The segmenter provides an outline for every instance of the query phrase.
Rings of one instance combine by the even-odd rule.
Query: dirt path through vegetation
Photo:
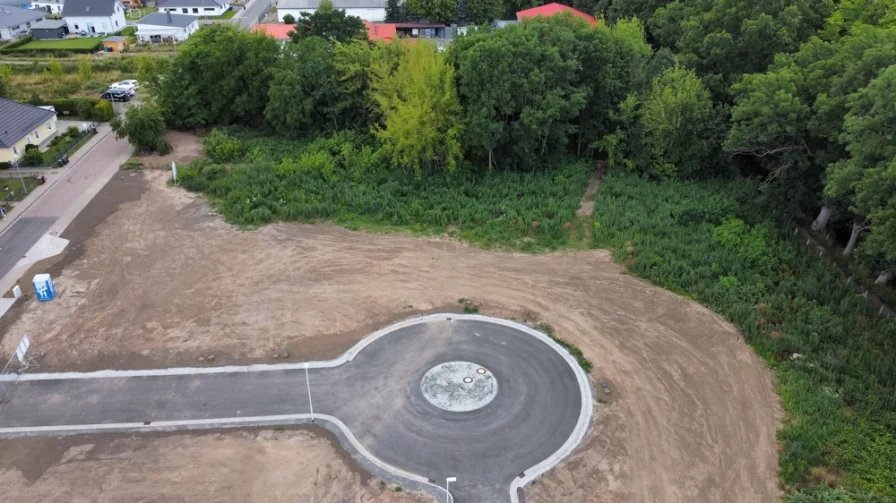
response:
[[[589,217],[593,215],[595,197],[600,187],[600,184],[606,174],[607,166],[606,161],[595,161],[595,170],[587,188],[581,199],[580,206],[576,213],[576,217]]]
[[[98,209],[121,187],[138,182],[142,188],[112,214],[88,213],[90,221],[76,221],[72,228],[97,226],[91,234],[70,237],[78,254],[55,279],[59,297],[51,303],[22,302],[6,333],[28,332],[48,353],[41,370],[120,368],[196,365],[198,355],[216,354],[215,364],[234,362],[274,362],[272,355],[288,349],[292,361],[335,357],[377,327],[419,313],[461,308],[456,299],[466,297],[480,303],[484,314],[551,323],[559,336],[577,344],[594,363],[593,378],[609,380],[615,393],[599,396],[592,430],[571,457],[527,490],[527,503],[740,501],[769,502],[778,501],[776,433],[779,411],[769,372],[730,324],[700,305],[621,273],[605,250],[534,255],[500,253],[470,248],[457,242],[392,234],[364,234],[325,225],[271,225],[256,231],[239,231],[222,221],[200,197],[166,185],[168,172],[151,171],[118,175],[92,204]],[[208,502],[227,499],[232,485],[209,483],[219,475],[213,465],[185,470],[178,483],[201,486]],[[39,482],[61,487],[80,484],[78,474],[90,478],[95,465],[87,463],[45,473]],[[159,451],[211,456],[217,444],[188,439],[158,444]],[[140,487],[164,487],[177,472],[165,464],[147,464]],[[276,496],[282,485],[273,482],[252,486],[260,502],[266,492]],[[297,445],[277,463],[315,457]],[[115,463],[142,463],[143,454],[136,452],[115,457]],[[274,478],[276,463],[255,467],[245,469]],[[10,354],[15,337],[5,337],[2,354]],[[319,464],[335,463],[333,455],[320,455]],[[179,451],[186,444],[197,451]],[[347,494],[346,501],[363,501]]]

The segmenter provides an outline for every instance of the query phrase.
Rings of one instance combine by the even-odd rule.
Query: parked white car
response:
[[[110,85],[110,89],[121,89],[126,91],[132,95],[136,93],[139,88],[139,83],[135,80],[124,80],[122,81],[113,83]]]

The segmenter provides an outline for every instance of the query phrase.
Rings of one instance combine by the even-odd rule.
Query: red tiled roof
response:
[[[364,23],[367,29],[369,40],[374,41],[391,41],[397,37],[396,30],[396,24],[387,23],[377,24],[364,20]]]
[[[522,21],[525,18],[532,18],[540,16],[549,17],[562,12],[569,12],[588,21],[592,26],[597,24],[597,20],[592,16],[571,7],[557,3],[551,3],[544,5],[517,12],[517,17],[518,21]]]
[[[293,25],[283,24],[257,24],[253,26],[253,32],[261,32],[280,40],[289,40],[288,32],[292,31],[294,27]]]

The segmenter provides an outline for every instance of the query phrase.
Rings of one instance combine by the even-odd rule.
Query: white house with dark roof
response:
[[[32,6],[37,9],[42,9],[49,13],[59,14],[63,11],[64,0],[32,0]]]
[[[40,145],[49,139],[56,131],[57,121],[55,112],[31,105],[0,98],[0,163],[11,163],[23,157],[27,144]]]
[[[364,20],[375,22],[380,22],[385,20],[386,16],[386,6],[387,0],[333,0],[333,5],[335,9],[345,10],[346,15],[358,17]],[[278,17],[281,23],[287,14],[291,14],[295,19],[299,19],[303,11],[312,14],[316,11],[320,4],[320,0],[279,0],[277,4]]]
[[[196,16],[217,16],[222,15],[230,9],[230,5],[228,0],[163,0],[157,3],[160,12]]]
[[[14,40],[28,34],[33,24],[42,21],[47,13],[44,11],[27,9],[6,5],[0,5],[0,40]]]
[[[199,29],[198,17],[189,15],[175,14],[168,12],[156,12],[148,15],[136,22],[137,30],[136,35],[141,42],[158,43],[169,40],[174,40],[178,42],[182,42]]]
[[[62,13],[67,23],[69,32],[74,33],[85,32],[89,34],[102,33],[114,33],[126,27],[125,10],[118,0],[65,0]]]

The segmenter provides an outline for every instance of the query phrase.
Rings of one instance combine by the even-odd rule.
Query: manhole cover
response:
[[[494,375],[480,365],[463,361],[453,361],[440,364],[432,368],[426,373],[421,381],[421,389],[424,396],[430,403],[443,410],[454,412],[467,412],[482,408],[494,399],[498,391],[497,381]]]

